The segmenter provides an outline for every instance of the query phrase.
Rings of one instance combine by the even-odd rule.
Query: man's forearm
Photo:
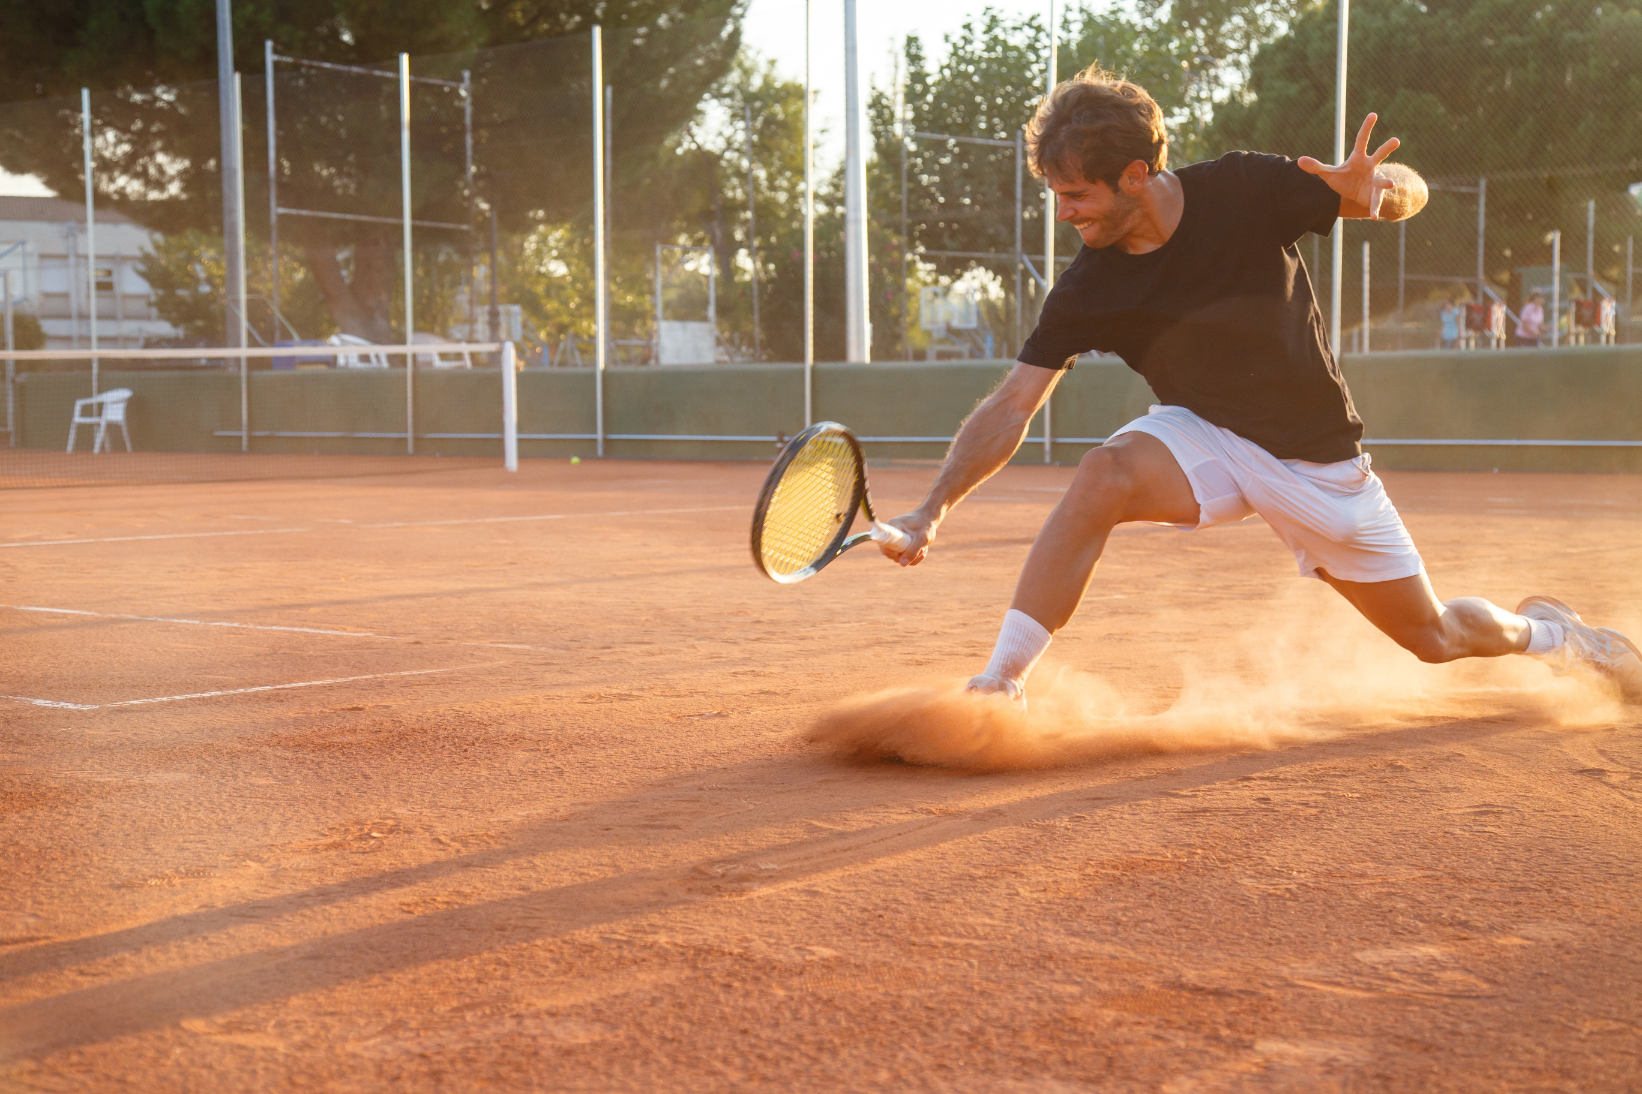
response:
[[[939,520],[965,496],[1006,464],[1021,444],[1036,408],[1029,410],[993,396],[983,402],[961,426],[936,479],[920,508],[930,519]]]

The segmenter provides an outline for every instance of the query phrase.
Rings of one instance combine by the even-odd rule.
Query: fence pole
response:
[[[514,343],[510,340],[503,343],[501,357],[504,466],[507,471],[515,473],[518,469],[517,373]]]
[[[1483,304],[1487,303],[1486,288],[1485,253],[1486,213],[1486,193],[1487,181],[1486,177],[1478,178],[1476,278],[1476,303]]]
[[[410,78],[408,53],[400,53],[398,73],[400,106],[400,157],[402,221],[403,279],[403,298],[405,341],[408,347],[414,343],[414,322],[410,140]],[[415,353],[406,353],[406,406],[407,454],[414,454],[414,391]]]
[[[1586,273],[1587,283],[1586,290],[1588,299],[1596,299],[1594,268],[1594,240],[1596,203],[1595,199],[1589,199],[1587,206],[1587,220]]]
[[[655,303],[655,365],[661,365],[661,348],[663,309],[662,243],[656,242],[655,247],[654,281]]]
[[[1627,328],[1633,332],[1635,327],[1633,285],[1633,263],[1634,235],[1627,237],[1626,252],[1626,291],[1627,313]]]
[[[846,361],[868,363],[871,359],[871,337],[868,222],[866,183],[866,98],[863,85],[864,74],[859,59],[858,0],[844,0],[845,42],[845,291]]]
[[[1370,243],[1366,239],[1362,244],[1362,322],[1361,351],[1365,354],[1370,351],[1371,298],[1370,267]]]
[[[904,107],[898,122],[900,129],[900,214],[901,248],[902,330],[903,360],[910,360],[910,315],[909,256],[910,244],[908,206],[908,136]]]
[[[277,183],[277,141],[275,119],[275,94],[273,42],[265,39],[264,48],[265,74],[265,101],[269,214],[270,288],[270,298],[273,314],[271,344],[277,342],[280,331],[280,302]]]
[[[92,154],[91,118],[88,88],[82,88],[82,117],[84,196],[86,229],[89,340],[91,355],[92,396],[99,393],[99,359],[97,355],[98,345],[96,255]]]
[[[606,84],[604,90],[603,134],[604,144],[603,171],[604,191],[604,212],[603,235],[606,249],[610,247],[613,236],[613,227],[610,198],[613,191],[613,86]],[[619,354],[615,348],[613,336],[608,330],[603,334],[610,342],[609,356],[619,365]],[[607,318],[608,311],[609,287],[607,283],[605,289]],[[605,267],[607,280],[609,276],[609,265],[608,260]],[[715,358],[716,354],[716,330],[715,326]]]
[[[1022,271],[1023,242],[1023,131],[1018,129],[1015,135],[1014,150],[1015,180],[1014,203],[1014,242],[1015,260],[1013,264],[1014,292],[1014,319],[1012,333],[1014,349],[1017,354],[1023,342]]]
[[[804,140],[804,325],[803,341],[804,355],[803,388],[804,424],[806,429],[813,421],[814,319],[814,236],[812,91],[812,0],[805,1],[805,98],[803,116]]]
[[[759,270],[756,231],[755,181],[751,110],[749,103],[744,102],[744,124],[747,165],[748,215],[748,239],[751,280],[754,343],[754,360],[762,360],[762,352],[759,291]]]
[[[1396,347],[1400,352],[1404,347],[1405,271],[1406,241],[1406,220],[1399,221],[1398,245],[1398,285],[1397,308],[1397,336]]]
[[[241,117],[236,99],[237,80],[235,76],[232,25],[232,0],[215,0],[219,121],[219,157],[223,215],[222,232],[225,252],[224,343],[244,349],[244,342],[234,343],[238,329],[233,312],[242,290],[235,282],[243,280],[244,264],[241,243],[243,239],[243,189],[237,175],[240,170],[240,159],[235,150],[240,141]]]
[[[602,27],[596,23],[591,30],[592,101],[593,111],[592,121],[594,204],[593,214],[594,226],[595,410],[596,453],[601,458],[605,453],[604,378],[607,351],[606,308],[606,264],[604,168],[604,142],[602,50]]]
[[[233,75],[232,101],[234,121],[232,151],[234,165],[233,178],[237,189],[233,195],[236,214],[234,221],[235,237],[233,252],[236,256],[237,265],[233,303],[238,316],[234,325],[238,348],[245,348],[249,345],[245,261],[245,219],[242,79],[237,70]],[[240,362],[241,452],[249,451],[249,359],[241,357]]]
[[[1045,224],[1044,263],[1045,297],[1056,281],[1055,239],[1057,204],[1057,196],[1045,177]],[[1053,93],[1057,82],[1057,40],[1056,7],[1055,0],[1050,0],[1048,33],[1049,37],[1046,64],[1046,98]],[[1053,444],[1052,413],[1053,390],[1043,408],[1043,463],[1051,464]]]
[[[3,332],[5,349],[9,352],[15,350],[14,314],[10,270],[0,272],[0,290],[4,293]],[[15,360],[8,357],[5,368],[6,402],[6,426],[8,437],[8,447],[16,449],[15,370]]]
[[[1334,164],[1343,163],[1345,158],[1346,92],[1348,30],[1349,24],[1349,0],[1338,0],[1337,48],[1334,153]],[[1344,239],[1344,224],[1337,222],[1332,236],[1330,325],[1331,347],[1336,356],[1341,352],[1341,324]]]
[[[1553,275],[1551,325],[1551,344],[1553,348],[1559,345],[1560,321],[1561,246],[1561,230],[1554,230],[1552,234],[1552,271]]]

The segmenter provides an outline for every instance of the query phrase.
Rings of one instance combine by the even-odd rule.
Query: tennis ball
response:
[[[579,457],[574,456],[570,458],[570,463],[574,465],[578,464],[581,462]]]

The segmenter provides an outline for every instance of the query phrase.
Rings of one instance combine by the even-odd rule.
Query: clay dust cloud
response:
[[[1518,656],[1435,665],[1424,665],[1383,638],[1365,634],[1342,640],[1337,633],[1291,633],[1261,656],[1244,650],[1214,661],[1183,663],[1181,686],[1169,702],[1125,692],[1122,675],[1053,664],[1041,665],[1028,686],[1029,708],[1024,716],[1003,697],[966,694],[962,678],[925,686],[894,688],[844,699],[817,717],[805,739],[843,757],[858,761],[891,760],[970,771],[1028,770],[1096,763],[1137,755],[1268,749],[1435,721],[1524,715],[1567,728],[1611,726],[1623,709],[1601,681],[1553,675],[1543,664]]]

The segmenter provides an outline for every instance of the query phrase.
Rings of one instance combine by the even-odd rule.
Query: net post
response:
[[[591,46],[593,123],[592,128],[594,163],[594,232],[595,404],[596,455],[603,457],[605,450],[604,376],[606,361],[606,241],[604,235],[605,210],[604,175],[605,148],[604,144],[602,40],[601,25],[595,24],[591,29]]]
[[[398,76],[400,108],[400,147],[403,271],[403,297],[405,342],[408,347],[414,345],[414,324],[410,140],[410,87],[409,54],[401,52],[398,59]],[[406,453],[415,454],[414,423],[415,419],[414,394],[415,356],[413,351],[406,354]]]
[[[510,340],[503,342],[501,353],[504,467],[509,472],[516,472],[518,468],[517,376],[514,343]]]

